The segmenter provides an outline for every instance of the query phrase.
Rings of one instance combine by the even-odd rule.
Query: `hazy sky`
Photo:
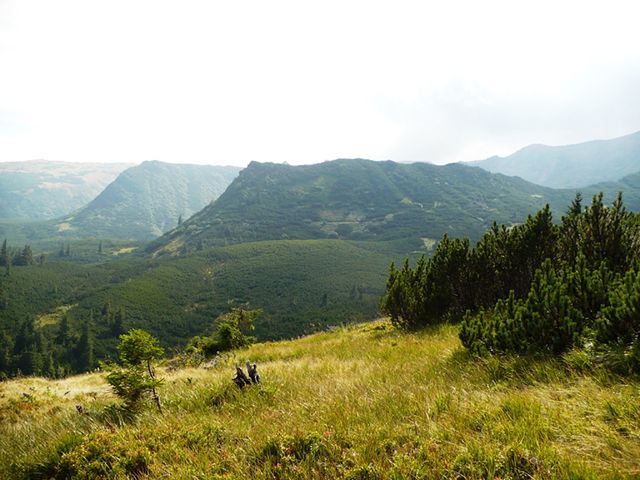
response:
[[[442,163],[508,154],[529,143],[563,144],[623,135],[640,129],[640,2],[598,1],[467,1],[266,1],[0,0],[0,162],[40,158],[76,161],[139,161],[153,159],[177,162],[246,165],[250,160],[302,163],[349,157]]]

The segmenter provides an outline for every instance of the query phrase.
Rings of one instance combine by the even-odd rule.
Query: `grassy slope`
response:
[[[104,422],[102,408],[113,401],[98,373],[54,382],[28,378],[0,384],[0,478],[22,478],[44,471],[52,474],[56,467],[80,468],[80,476],[103,471],[138,474],[142,478],[397,478],[638,478],[640,470],[640,383],[608,376],[602,372],[580,373],[577,354],[564,360],[469,359],[462,349],[452,326],[414,334],[395,333],[386,323],[377,322],[289,341],[256,345],[210,369],[186,369],[163,373],[167,379],[161,390],[166,415],[160,416],[150,408],[135,424],[117,427]],[[264,384],[240,392],[231,382],[235,358],[257,360]],[[89,415],[76,414],[75,404],[85,405]],[[69,452],[61,458],[53,452],[64,444]]]

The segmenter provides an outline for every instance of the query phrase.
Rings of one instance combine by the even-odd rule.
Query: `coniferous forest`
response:
[[[495,224],[473,248],[467,239],[450,239],[445,235],[430,258],[421,257],[412,269],[407,259],[401,269],[391,266],[382,308],[397,326],[410,330],[440,323],[461,321],[459,336],[464,346],[475,354],[503,353],[526,354],[559,354],[576,347],[583,348],[596,358],[623,372],[640,372],[640,217],[626,210],[620,193],[610,206],[605,205],[602,194],[594,196],[590,204],[584,206],[582,196],[578,193],[558,224],[554,223],[549,205],[528,218],[525,223],[509,228]]]

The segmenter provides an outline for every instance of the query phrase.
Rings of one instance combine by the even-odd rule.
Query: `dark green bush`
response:
[[[248,310],[241,308],[234,308],[228,313],[219,316],[215,322],[215,330],[212,336],[206,337],[201,336],[192,338],[187,347],[187,351],[201,352],[207,356],[212,356],[217,353],[246,347],[255,342],[256,338],[247,334],[254,329],[254,322],[262,313],[262,309],[254,310]]]
[[[640,274],[630,269],[623,278],[617,281],[609,293],[609,305],[601,310],[596,323],[597,333],[596,338],[605,356],[609,362],[614,364],[621,370],[640,372]]]
[[[466,313],[461,326],[460,337],[463,345],[476,354],[483,354],[489,352],[512,352],[524,354],[528,353],[545,352],[557,354],[566,351],[579,343],[585,328],[585,319],[583,313],[572,304],[574,299],[570,294],[570,279],[565,271],[556,272],[548,259],[537,272],[526,299],[516,300],[512,290],[506,301],[499,300],[491,311],[487,312],[481,310],[478,314]]]

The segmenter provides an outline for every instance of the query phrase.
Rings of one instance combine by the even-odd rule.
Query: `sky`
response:
[[[0,161],[51,160],[135,163],[152,159],[173,162],[245,166],[250,160],[307,164],[338,158],[363,158],[444,163],[507,155],[531,143],[559,145],[624,135],[640,130],[640,2],[632,1],[395,1],[164,0],[0,0]]]

